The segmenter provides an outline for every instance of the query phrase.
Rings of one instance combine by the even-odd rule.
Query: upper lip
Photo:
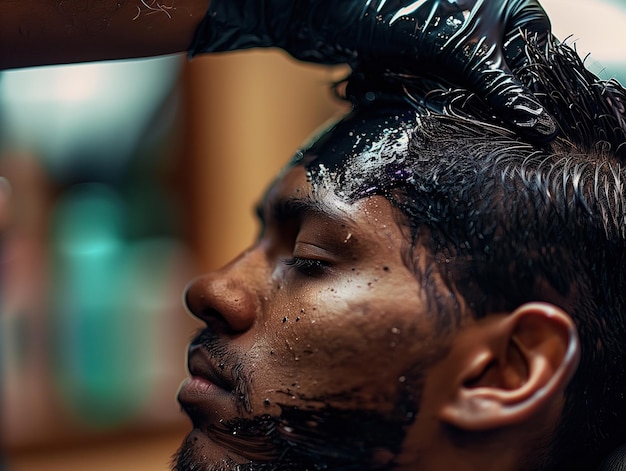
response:
[[[224,390],[231,391],[234,389],[233,381],[226,377],[224,369],[216,364],[214,359],[202,345],[193,345],[189,348],[187,361],[189,373],[193,376],[199,377],[207,380]]]

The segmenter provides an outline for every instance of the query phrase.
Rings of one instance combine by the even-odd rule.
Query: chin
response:
[[[195,427],[187,436],[179,449],[173,457],[171,471],[238,471],[242,469],[241,462],[236,461],[233,455],[223,448],[212,441],[202,432]]]

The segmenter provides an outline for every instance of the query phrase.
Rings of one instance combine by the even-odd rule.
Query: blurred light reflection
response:
[[[153,59],[45,67],[6,71],[0,76],[0,152],[27,151],[40,157],[57,179],[66,180],[75,173],[74,167],[78,165],[94,179],[119,175],[124,169],[162,102],[163,98],[172,88],[179,74],[181,63],[180,55]]]

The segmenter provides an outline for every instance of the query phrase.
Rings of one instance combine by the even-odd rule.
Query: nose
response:
[[[185,305],[191,314],[208,324],[223,323],[229,332],[239,333],[250,329],[258,316],[260,307],[258,294],[254,284],[259,278],[260,273],[255,269],[252,257],[248,254],[243,254],[241,257],[218,271],[206,274],[195,279],[188,286],[185,293]]]

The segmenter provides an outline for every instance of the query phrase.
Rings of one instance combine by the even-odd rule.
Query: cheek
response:
[[[313,289],[306,295],[283,294],[275,298],[277,308],[267,320],[263,335],[268,344],[268,378],[272,377],[275,384],[279,382],[291,392],[310,397],[320,397],[320,395],[349,396],[351,401],[360,396],[364,401],[385,400],[396,395],[406,373],[419,359],[421,330],[419,308],[409,297],[409,292],[393,294],[391,283],[381,283],[374,277],[346,281],[336,286]]]

